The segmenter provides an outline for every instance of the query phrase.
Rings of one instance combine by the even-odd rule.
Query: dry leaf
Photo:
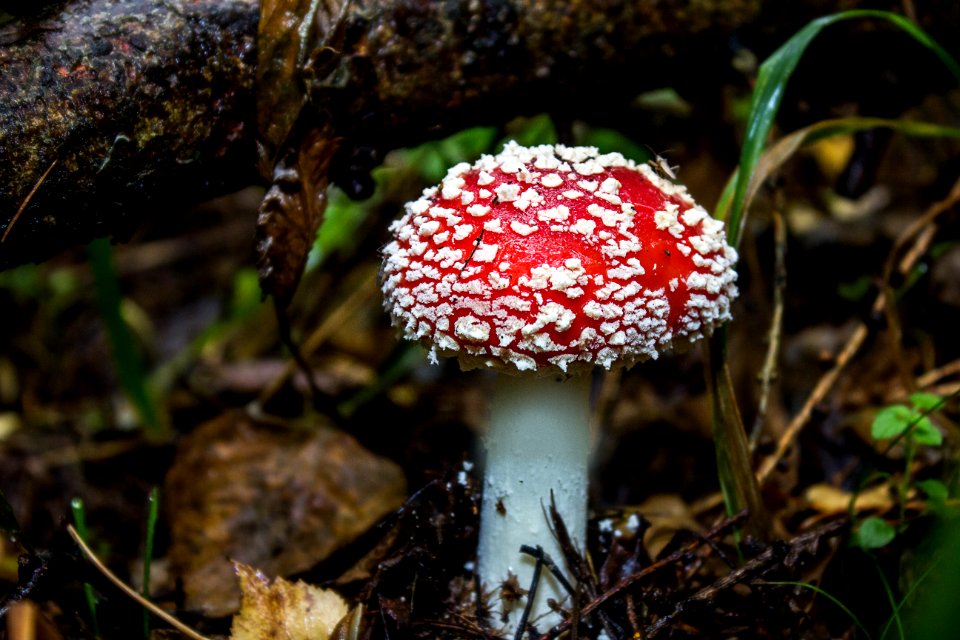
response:
[[[303,83],[299,81],[301,52],[306,45],[301,36],[305,26],[309,28],[311,0],[263,0],[260,5],[260,19],[258,24],[257,45],[258,56],[257,73],[257,101],[258,135],[262,166],[271,167],[277,151],[282,146],[299,114],[304,100]]]
[[[325,424],[301,424],[287,428],[257,423],[241,412],[225,414],[199,427],[182,443],[167,478],[166,489],[171,526],[170,572],[182,582],[186,607],[216,618],[236,612],[240,599],[230,559],[250,564],[272,575],[287,575],[307,570],[356,537],[388,513],[399,507],[406,496],[405,475],[395,463],[371,454],[348,435]]]
[[[299,138],[299,148],[287,150],[273,169],[273,184],[265,196],[259,209],[256,230],[256,245],[260,283],[265,294],[273,296],[283,306],[287,305],[295,292],[326,208],[326,190],[329,183],[328,170],[339,143],[334,137],[332,126],[321,117],[321,121],[310,124],[314,128],[303,134],[292,133],[293,138]]]
[[[344,4],[336,0],[317,4],[309,0],[263,0],[258,31],[257,111],[258,123],[258,145],[261,173],[273,182],[260,207],[256,230],[256,243],[261,286],[265,294],[273,296],[285,307],[294,294],[325,210],[329,166],[339,144],[333,133],[330,115],[309,105],[305,92],[305,66],[308,62],[305,51],[323,51],[332,59],[340,59],[334,46],[340,32],[334,28]]]
[[[682,530],[699,531],[701,527],[691,512],[690,506],[677,494],[656,494],[647,498],[636,510],[651,524],[644,535],[645,546],[651,556],[656,557],[673,538],[676,533]]]
[[[292,583],[278,577],[271,585],[270,580],[260,572],[242,563],[235,563],[235,570],[239,579],[242,596],[241,609],[232,622],[231,640],[265,640],[272,639],[295,640],[328,640],[335,626],[348,613],[348,606],[342,597],[333,591],[312,586],[300,581]]]
[[[257,39],[257,99],[258,139],[261,165],[264,177],[271,177],[272,167],[285,143],[296,145],[300,141],[288,139],[305,101],[304,66],[308,63],[307,52],[316,53],[322,51],[330,55],[335,51],[336,31],[334,26],[346,3],[339,0],[330,0],[320,3],[309,0],[261,0]]]
[[[811,485],[805,492],[805,497],[811,507],[824,514],[835,514],[847,512],[850,508],[853,495],[849,492],[840,489],[828,484],[820,484]],[[857,512],[870,511],[885,511],[893,507],[893,502],[888,484],[882,484],[862,491],[857,495],[852,508]]]

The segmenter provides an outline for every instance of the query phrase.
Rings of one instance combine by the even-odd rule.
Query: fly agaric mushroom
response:
[[[691,344],[730,318],[730,302],[736,295],[736,251],[725,242],[723,225],[694,202],[684,187],[664,178],[652,164],[636,164],[617,153],[599,154],[597,148],[543,145],[527,149],[511,141],[498,156],[484,155],[474,166],[464,163],[452,167],[439,186],[424,190],[422,197],[406,205],[404,215],[390,227],[394,238],[384,249],[383,286],[386,307],[405,337],[427,345],[432,363],[440,356],[457,356],[462,369],[489,368],[498,372],[484,444],[486,451],[478,558],[480,580],[486,589],[498,587],[513,574],[525,588],[531,579],[535,560],[520,553],[520,545],[538,545],[558,563],[564,559],[544,515],[551,493],[575,543],[585,543],[589,432],[590,371],[630,365]],[[532,618],[548,612],[547,598],[561,602],[566,596],[552,576],[542,573]],[[503,602],[507,620],[515,623],[524,602]]]

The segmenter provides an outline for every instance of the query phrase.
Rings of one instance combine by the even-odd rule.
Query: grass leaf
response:
[[[926,416],[921,416],[915,423],[912,434],[913,439],[917,444],[935,447],[940,447],[943,443],[943,437],[941,433]]]
[[[808,582],[788,581],[771,581],[763,583],[769,585],[792,586],[801,587],[812,591],[825,598],[835,605],[845,613],[861,631],[868,640],[870,640],[871,636],[867,628],[863,625],[855,614],[837,598],[828,592],[818,586]]]
[[[71,501],[70,505],[75,528],[78,536],[86,542],[90,541],[89,532],[86,525],[86,519],[85,506],[81,498],[75,496]],[[98,608],[98,600],[92,585],[86,581],[83,585],[84,595],[87,607],[95,637],[100,638]]]
[[[155,544],[155,534],[157,525],[159,506],[159,491],[158,487],[153,487],[149,495],[143,556],[142,575],[142,588],[141,592],[145,599],[150,597],[151,569],[153,560]],[[150,634],[150,612],[144,609],[143,616],[143,634],[144,640],[149,640]]]
[[[781,138],[774,143],[764,152],[753,168],[741,206],[741,212],[748,209],[760,187],[769,177],[789,160],[802,147],[815,142],[837,136],[844,136],[871,129],[889,129],[910,137],[960,139],[960,128],[952,127],[912,120],[859,117],[844,118],[824,120],[805,127]],[[714,215],[719,219],[729,219],[740,174],[738,169],[729,179],[714,209]]]
[[[734,187],[727,228],[728,238],[733,246],[738,246],[741,237],[745,201],[749,185],[777,113],[787,84],[808,45],[824,28],[843,20],[861,18],[869,18],[885,20],[900,28],[934,53],[960,82],[960,65],[935,41],[915,24],[897,14],[876,10],[853,10],[822,17],[810,22],[770,56],[760,67],[752,99],[739,165],[739,172]]]
[[[164,428],[157,404],[148,386],[144,366],[132,335],[121,313],[122,298],[110,243],[106,238],[92,241],[88,247],[88,256],[94,277],[96,303],[110,342],[119,381],[125,393],[135,408],[147,435],[158,439],[163,437]]]

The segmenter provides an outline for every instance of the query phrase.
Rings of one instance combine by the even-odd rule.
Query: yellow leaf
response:
[[[814,484],[805,491],[805,497],[812,507],[821,513],[832,514],[846,512],[850,507],[852,494],[828,484]],[[876,511],[883,512],[893,507],[889,484],[883,484],[861,491],[856,497],[853,506],[854,511],[858,512],[867,511]]]
[[[334,591],[311,586],[301,581],[294,583],[278,578],[272,582],[260,572],[236,561],[234,566],[239,579],[242,595],[240,612],[233,619],[230,640],[328,640],[335,626],[348,612],[347,602]]]

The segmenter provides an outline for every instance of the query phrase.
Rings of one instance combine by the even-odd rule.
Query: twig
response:
[[[761,386],[756,417],[751,432],[749,442],[751,452],[753,452],[762,433],[766,415],[772,381],[777,377],[777,359],[780,352],[784,304],[784,294],[787,276],[785,260],[787,238],[785,225],[782,214],[779,210],[773,210],[773,223],[775,243],[773,301],[774,305],[768,337],[768,345],[760,378]]]
[[[947,383],[940,385],[926,387],[927,392],[943,397],[955,395],[960,391],[960,383]]]
[[[917,378],[917,385],[921,388],[930,387],[944,378],[960,373],[960,358],[942,366],[931,370],[923,374]]]
[[[20,205],[0,238],[0,244],[6,241],[9,234],[19,218],[28,205],[31,200],[52,170],[56,165],[59,159],[55,158],[33,186]]]
[[[632,594],[626,594],[625,597],[626,611],[627,617],[632,629],[633,633],[632,637],[638,640],[644,640],[645,636],[641,630],[639,624],[635,609],[635,602]]]
[[[582,595],[592,599],[597,596],[597,583],[596,574],[590,561],[589,555],[581,553],[571,538],[561,515],[556,507],[553,491],[551,489],[549,512],[544,514],[551,532],[558,542],[566,560],[567,565],[578,584],[575,592],[559,571],[559,567],[553,568],[548,563],[548,567],[554,573],[572,596],[572,640],[578,627],[581,616],[580,604]],[[600,611],[597,616],[610,638],[618,638],[622,636],[619,628],[604,612]],[[553,562],[547,554],[547,561]]]
[[[68,532],[86,557],[106,578],[129,597],[180,632],[193,640],[211,640],[198,633],[144,597],[121,580],[104,565],[79,535],[72,525],[67,525]]]
[[[376,289],[373,285],[372,278],[350,294],[316,329],[301,345],[300,351],[303,358],[307,358],[315,351],[338,329],[355,313],[372,298]],[[262,392],[256,401],[256,405],[263,406],[275,395],[297,369],[297,363],[291,360],[284,369]]]
[[[38,608],[37,604],[30,600],[23,600],[13,603],[10,607],[6,616],[6,625],[7,637],[11,640],[34,640],[37,636]]]
[[[820,403],[831,389],[848,362],[862,345],[868,334],[867,326],[861,322],[856,328],[841,352],[837,355],[835,365],[822,376],[800,410],[781,435],[775,451],[764,460],[757,475],[760,483],[764,482],[792,444],[809,419],[815,406]]]
[[[645,629],[646,637],[652,638],[673,622],[695,604],[713,600],[720,592],[744,581],[751,575],[762,572],[771,565],[781,561],[789,555],[790,549],[800,548],[827,536],[832,536],[845,526],[846,520],[836,520],[817,529],[798,536],[791,541],[790,547],[785,548],[780,545],[770,545],[760,554],[736,570],[723,577],[684,600],[676,604],[673,612],[659,619]]]
[[[559,567],[547,553],[538,545],[534,547],[527,545],[521,545],[520,552],[531,556],[539,563],[542,563],[554,576],[571,597],[575,595],[575,590],[572,584],[565,577]]]
[[[905,389],[909,392],[916,391],[916,383],[910,367],[905,361],[902,348],[902,329],[896,306],[896,293],[890,279],[895,269],[905,277],[927,250],[937,231],[936,217],[951,207],[960,197],[960,180],[955,185],[947,199],[931,207],[919,218],[914,221],[897,237],[884,265],[882,287],[884,305],[883,310],[888,329],[888,343]],[[897,264],[895,259],[907,242],[916,237],[912,245]]]
[[[861,322],[856,328],[839,354],[833,367],[823,375],[800,410],[780,437],[775,451],[763,461],[758,473],[758,478],[761,483],[765,481],[789,448],[808,421],[814,408],[829,392],[845,367],[863,344],[869,332],[867,325]],[[896,241],[887,262],[888,266],[894,264],[894,257],[910,238],[919,235],[910,248],[896,266],[898,271],[902,274],[908,273],[926,250],[933,236],[930,232],[919,233],[925,229],[931,229],[931,221],[937,216],[953,207],[960,198],[960,179],[954,185],[947,198],[934,204],[916,221],[907,228]],[[878,314],[884,311],[888,297],[882,289],[872,307],[871,314]],[[884,280],[889,282],[889,272]]]
[[[699,538],[686,544],[676,551],[639,571],[622,579],[615,585],[584,606],[581,610],[581,615],[585,617],[612,598],[617,596],[641,579],[677,562],[694,551],[703,544]],[[706,533],[704,537],[713,538],[743,523],[746,519],[748,514],[747,510],[743,510],[738,513],[725,519]],[[536,640],[550,640],[557,637],[569,629],[571,625],[570,620],[565,620],[541,636]]]
[[[515,640],[522,640],[538,589],[542,568],[544,564],[544,554],[543,549],[539,546],[533,548],[525,545],[521,547],[521,552],[528,553],[536,559],[526,603],[518,623]]]
[[[466,620],[460,615],[454,612],[449,612],[450,616],[457,620],[456,623],[443,620],[427,620],[415,622],[414,625],[435,629],[449,631],[453,632],[459,636],[463,636],[476,638],[484,640],[500,640],[499,637],[492,636],[485,630],[471,621]]]

